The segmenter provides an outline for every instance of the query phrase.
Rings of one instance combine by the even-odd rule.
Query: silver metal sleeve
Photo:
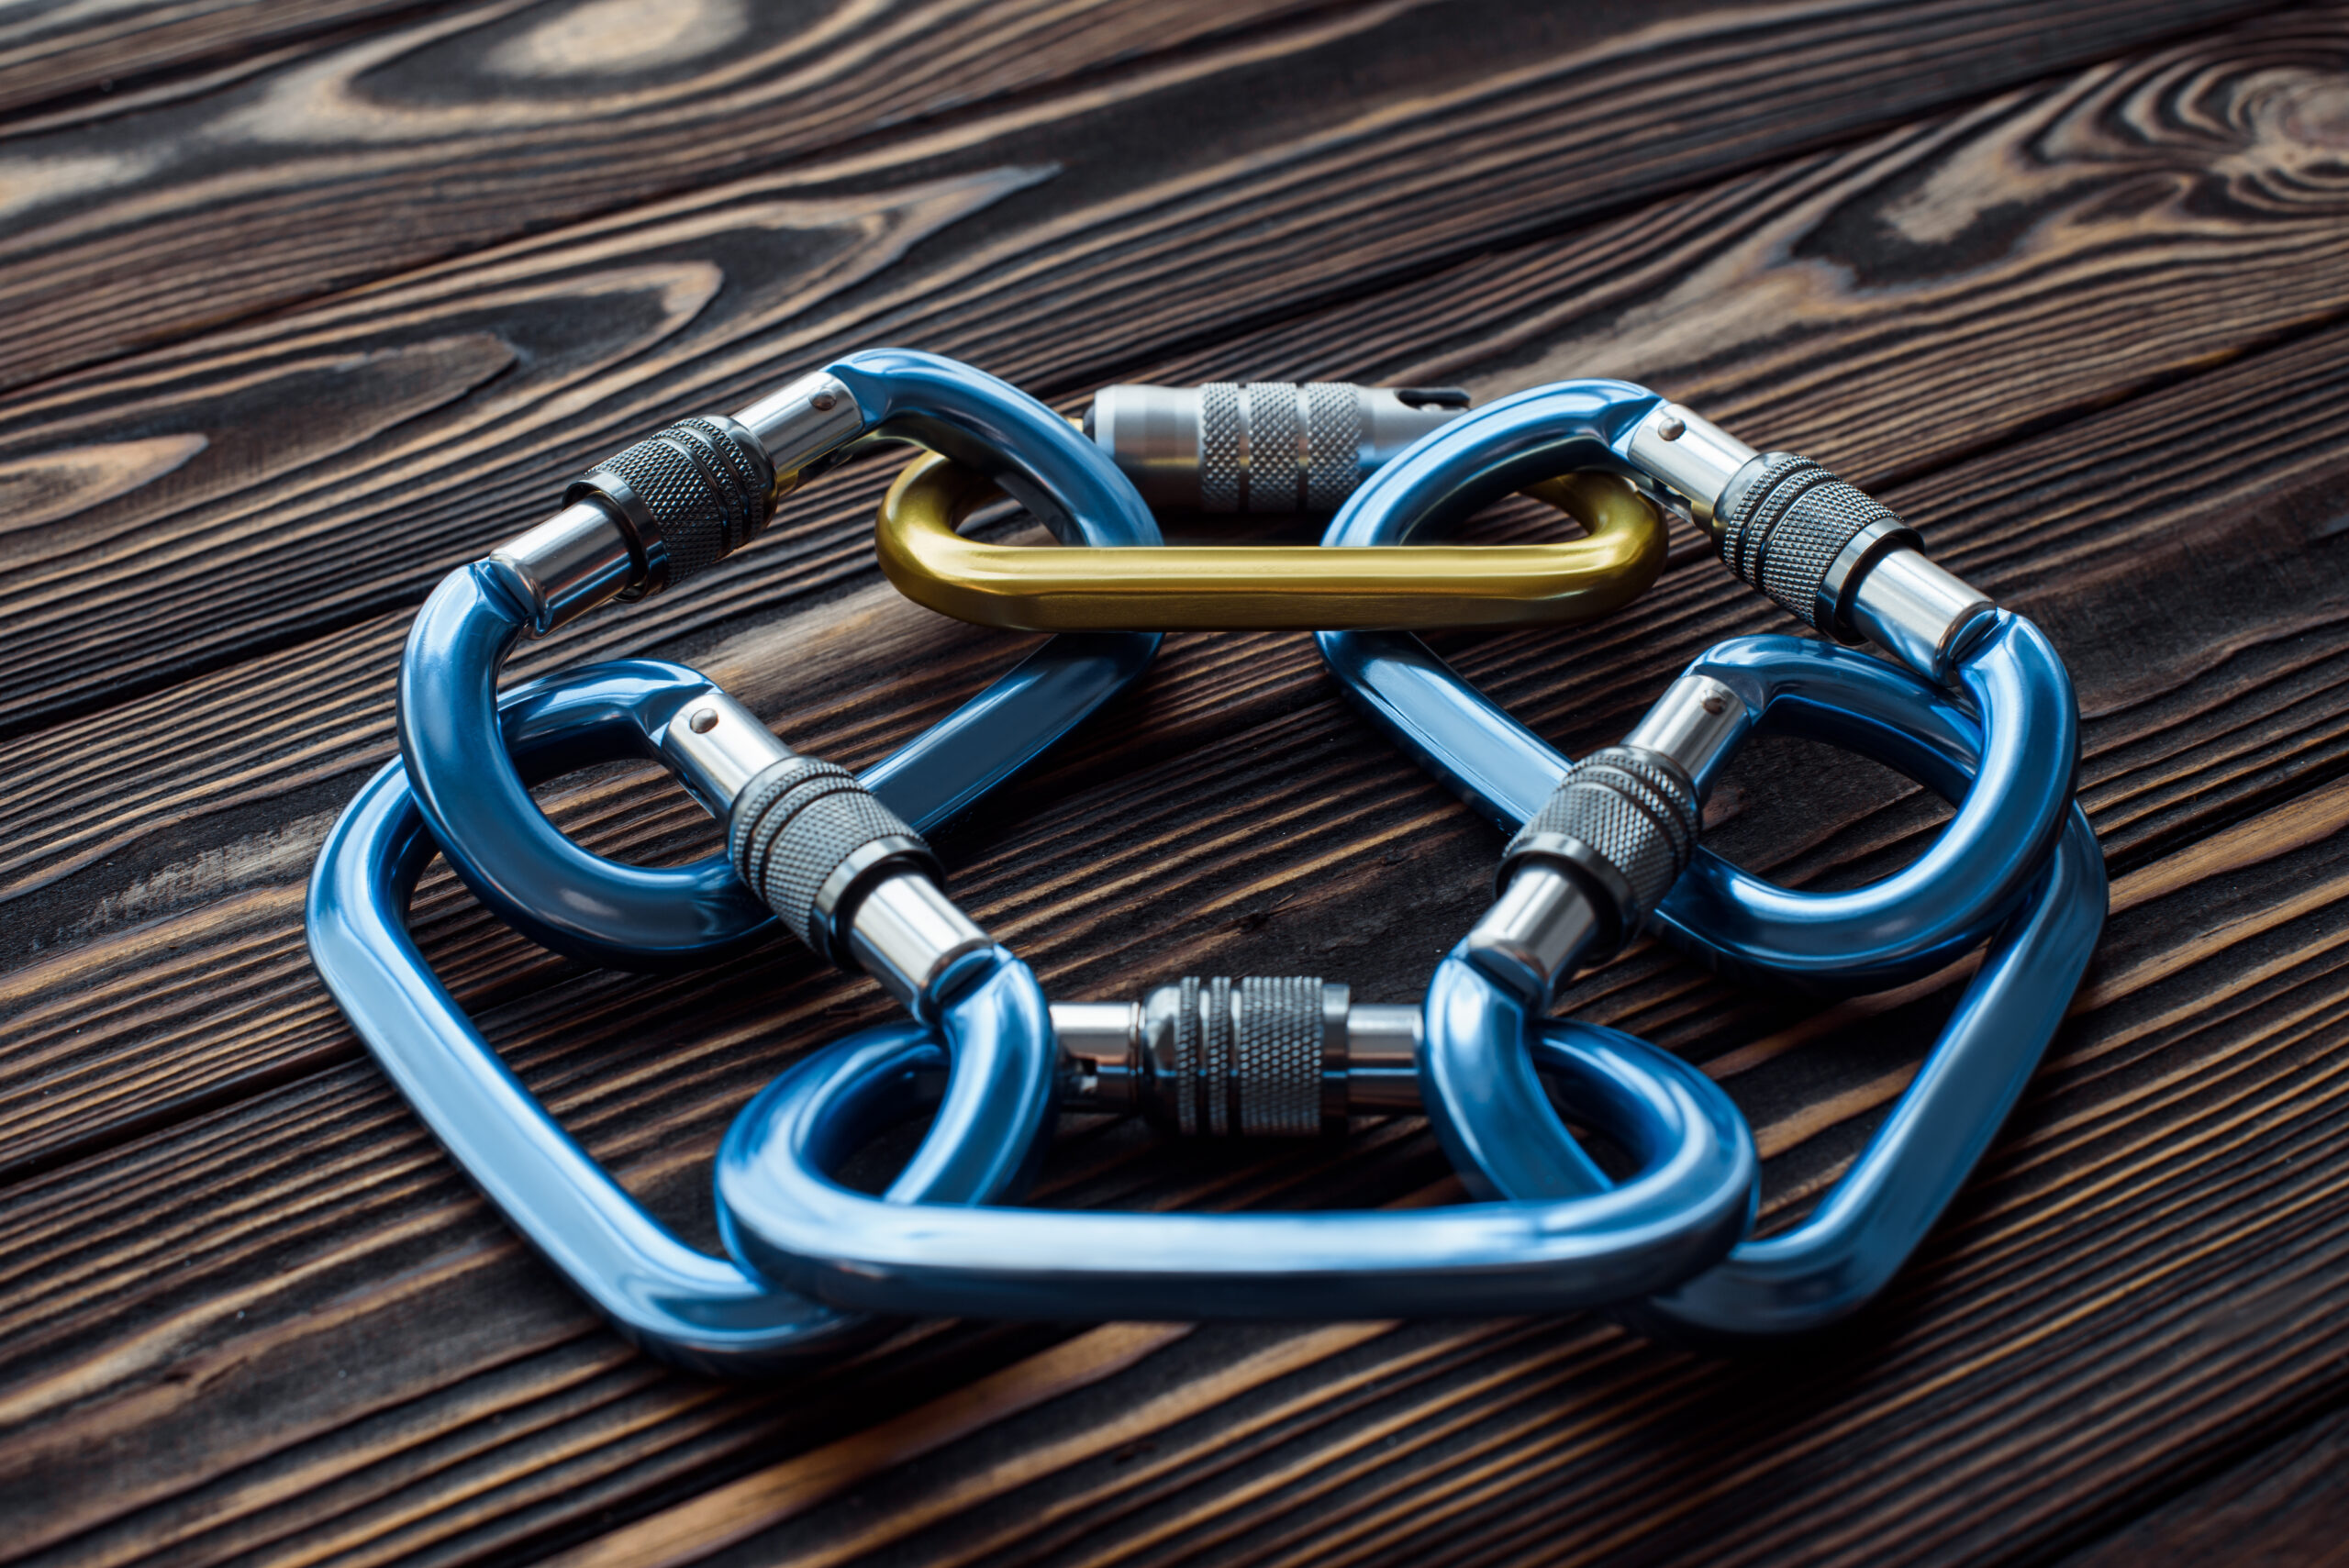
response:
[[[1546,1001],[1577,967],[1618,951],[1636,936],[1692,858],[1702,819],[1696,785],[1673,756],[1622,745],[1595,753],[1570,769],[1552,796],[1508,845],[1497,875],[1497,902],[1465,940],[1470,958],[1530,1000]],[[1709,730],[1690,739],[1709,743]]]
[[[795,485],[802,473],[862,435],[867,425],[866,417],[845,383],[825,372],[811,373],[737,413],[733,418],[759,443],[774,472],[772,502]]]
[[[1052,1003],[1052,1017],[1060,1045],[1063,1103],[1099,1109],[1141,1112],[1166,1131],[1195,1136],[1303,1136],[1341,1128],[1349,1113],[1417,1109],[1418,1006],[1351,1005],[1347,987],[1311,977],[1284,977],[1192,978],[1152,989],[1140,1003]]]
[[[1627,453],[1635,464],[1687,498],[1696,521],[1709,528],[1724,490],[1737,473],[1756,455],[1753,449],[1681,405],[1667,403],[1655,407],[1634,429]]]
[[[1123,383],[1097,393],[1086,420],[1087,430],[1152,506],[1229,513],[1333,512],[1366,476],[1412,442],[1466,410],[1469,398],[1456,388],[1372,388],[1343,383],[1258,382],[1177,388]]]
[[[1603,935],[1599,911],[1584,884],[1553,864],[1535,862],[1516,873],[1463,943],[1470,960],[1518,995],[1546,1005],[1563,982],[1582,967]]]
[[[1863,573],[1851,593],[1851,621],[1859,632],[1929,680],[1949,684],[1955,663],[1995,622],[1996,607],[1992,601],[1910,547],[1885,552]]]
[[[855,906],[850,923],[846,947],[856,966],[874,978],[902,1005],[921,1016],[925,1002],[943,995],[954,972],[965,961],[992,950],[992,939],[964,915],[925,873],[909,871],[893,874],[871,888]]]
[[[755,715],[726,693],[714,691],[679,709],[656,737],[659,751],[688,793],[712,815],[723,821],[751,780],[771,767],[797,756]]]
[[[1752,728],[1755,717],[1736,692],[1722,682],[1705,675],[1685,675],[1675,680],[1624,740],[1624,748],[1652,752],[1673,761],[1693,785],[1699,804],[1709,795],[1715,775],[1723,760]]]
[[[1792,453],[1774,451],[1758,455],[1738,472],[1724,493],[1712,528],[1721,559],[1735,574],[1824,636],[1855,641],[1851,615],[1854,593],[1879,558],[1897,548],[1920,546],[1919,535],[1882,504],[1814,462]]]
[[[495,550],[486,562],[525,607],[531,635],[541,636],[626,592],[640,571],[629,531],[617,513],[599,498],[587,497],[565,506],[557,515]]]
[[[862,906],[892,880],[914,873],[933,883],[943,882],[942,869],[926,842],[844,769],[810,758],[796,756],[775,762],[751,779],[737,795],[729,812],[729,851],[741,878],[814,952],[847,970],[863,967],[852,939]],[[927,929],[909,904],[898,911],[917,934]],[[892,967],[905,973],[922,967],[891,955]],[[957,933],[972,927],[957,914]]]

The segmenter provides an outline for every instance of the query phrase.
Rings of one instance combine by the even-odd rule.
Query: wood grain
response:
[[[0,1560],[48,1562],[2180,1562],[2252,1537],[2288,1560],[2332,1530],[2349,1229],[2340,1162],[2349,1027],[2349,569],[2339,507],[2349,388],[2342,148],[2349,145],[2349,10],[1995,4],[1541,12],[1507,5],[1069,9],[1019,1],[811,11],[795,50],[744,45],[730,0],[657,14],[614,0],[273,12],[190,3],[144,14],[101,4],[0,25],[0,78],[45,47],[52,93],[0,127],[0,197],[57,201],[0,237],[17,377],[91,361],[0,406]],[[1336,373],[1508,384],[1594,371],[1649,377],[1758,439],[1813,449],[1923,526],[1939,557],[2050,628],[2084,698],[2084,796],[2117,873],[2108,940],[2045,1068],[1978,1179],[1879,1311],[1827,1344],[1725,1364],[1638,1342],[1597,1320],[1174,1328],[916,1325],[859,1358],[765,1388],[684,1378],[626,1351],[490,1214],[351,1040],[301,953],[301,884],[326,824],[389,746],[389,677],[414,601],[439,570],[529,521],[568,470],[646,427],[884,337],[972,356],[1063,398],[1109,376]],[[1183,971],[1322,972],[1400,1001],[1479,907],[1496,840],[1339,706],[1302,638],[1179,637],[1140,692],[943,840],[960,897],[1064,995],[1115,995]],[[781,946],[686,977],[580,973],[495,927],[437,871],[418,901],[420,939],[526,1084],[670,1224],[709,1246],[708,1155],[735,1107],[797,1052],[885,1009]],[[879,471],[842,476],[709,581],[528,650],[518,674],[626,651],[690,659],[822,754],[870,762],[1026,645],[930,618],[878,584],[864,540]],[[1690,1056],[1724,1080],[1768,1154],[1765,1230],[1808,1212],[1909,1078],[1966,969],[1840,1006],[1727,987],[1650,944],[1578,986],[1569,1005]],[[1461,1190],[1416,1118],[1360,1123],[1346,1147],[1170,1148],[1122,1120],[1064,1126],[1038,1201],[1096,1207],[1427,1205]],[[1575,751],[1614,739],[1676,666],[1717,637],[1786,627],[1682,532],[1658,589],[1601,627],[1440,640],[1461,667]],[[1753,747],[1716,797],[1712,842],[1793,883],[1844,885],[1912,855],[1945,813],[1903,780],[1782,740]],[[565,780],[544,798],[583,840],[641,860],[706,852],[714,829],[657,774],[625,767]],[[118,101],[72,75],[112,43],[151,61]],[[1515,505],[1476,525],[1490,539],[1551,526]]]
[[[191,75],[201,88],[284,61],[290,40],[312,41],[322,32],[416,7],[400,0],[184,0],[155,6],[94,0],[85,4],[17,6],[0,19],[0,111],[23,135],[28,107],[81,96],[96,99],[37,117],[44,127],[99,119],[135,105],[189,95]]]
[[[0,345],[0,386],[17,385],[205,325],[316,295],[524,233],[874,137],[878,144],[815,175],[834,180],[949,164],[1021,131],[1038,158],[1189,167],[1145,202],[1189,192],[1209,233],[1246,221],[1247,182],[1230,186],[1230,163],[1270,157],[1265,183],[1319,187],[1318,221],[1279,250],[1325,261],[1294,269],[1293,285],[1319,292],[1617,203],[1628,189],[1685,180],[2246,11],[2240,0],[2106,0],[2065,6],[1860,3],[1750,14],[1683,3],[1659,13],[1393,3],[1309,14],[1289,28],[1209,41],[1278,17],[1286,7],[1075,6],[1047,0],[963,0],[887,7],[838,6],[778,28],[731,1],[566,0],[528,7],[498,0],[428,16],[192,100],[19,142],[0,156],[0,306],[20,328]],[[1115,79],[922,132],[898,127],[1130,61]],[[1159,270],[1195,314],[1230,265],[1167,258]],[[1098,113],[1152,97],[1182,138],[1119,136]],[[1514,199],[1479,199],[1457,176],[1478,166]],[[1334,225],[1355,231],[1341,272],[1322,236]],[[1366,204],[1360,172],[1376,161],[1383,197]],[[1241,253],[1259,271],[1286,259],[1257,245]],[[227,253],[212,241],[223,230],[251,238]]]
[[[1287,284],[1199,228],[1196,199],[1134,220],[1141,169],[1119,161],[1089,189],[1013,161],[870,198],[812,200],[773,185],[545,239],[251,332],[227,335],[31,399],[0,427],[0,458],[120,493],[12,541],[10,636],[39,650],[0,676],[0,727],[21,726],[416,600],[445,566],[529,524],[566,477],[640,430],[689,408],[727,406],[844,347],[892,337],[964,355],[1047,390],[1111,350],[1105,375],[1177,368],[1133,357],[1247,301],[1243,284],[1199,283],[1193,314],[1163,322],[1073,300],[1166,295],[1153,276],[1175,254],[1200,269],[1221,251],[1270,309]],[[2006,429],[2029,427],[2324,317],[2343,270],[2340,189],[2315,178],[2349,57],[2330,14],[2253,27],[1872,139],[1849,153],[1767,171],[1531,250],[1491,290],[1406,286],[1330,320],[1319,351],[1340,373],[1466,375],[1494,388],[1563,364],[1648,375],[1774,439],[1816,442],[1865,482],[1918,469]],[[865,553],[854,509],[796,517],[691,595],[704,622],[766,602],[770,582],[820,551],[833,569]],[[2044,146],[2077,153],[2043,178],[2037,227],[1965,203],[1969,168],[2046,160]],[[1912,243],[1872,241],[1903,223],[1989,232],[1969,266],[1946,272],[1937,310],[1920,312]],[[2143,279],[2176,271],[2229,311],[2175,313],[2116,343],[2112,324]],[[1463,296],[1489,321],[1506,299],[1525,317],[1443,360],[1381,363],[1411,321],[1439,343],[1457,333]],[[989,243],[983,219],[1044,194],[1078,207],[1047,242]],[[1983,319],[2030,321],[2028,388],[1978,368]],[[2146,211],[2116,197],[2114,165],[2181,198]],[[2267,107],[2197,139],[2163,129],[2246,101]],[[1310,371],[1294,345],[1241,341],[1241,361]],[[1052,294],[979,311],[1019,274],[1055,278]],[[178,467],[130,489],[163,436],[192,447]],[[268,411],[323,398],[344,415],[288,424]],[[1296,236],[1324,233],[1328,215],[1308,205],[1290,215]],[[2289,51],[2312,62],[2278,86],[2272,61]],[[2299,194],[2289,207],[2240,198],[2268,186]],[[933,240],[968,233],[968,247],[939,257]],[[1267,141],[1282,128],[1270,113],[1248,123]],[[1136,120],[1168,109],[1146,100],[1120,111]],[[1707,288],[1742,302],[1723,318]],[[1550,358],[1521,364],[1538,333]],[[1622,256],[1653,258],[1626,280]],[[256,589],[222,602],[226,579]]]
[[[2349,1417],[2335,1413],[2321,1418],[2067,1561],[2068,1568],[2162,1568],[2221,1561],[2256,1562],[2277,1568],[2310,1568],[2339,1562],[2349,1528]]]

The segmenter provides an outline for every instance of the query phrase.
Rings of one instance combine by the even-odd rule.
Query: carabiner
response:
[[[718,1165],[720,1230],[732,1255],[776,1282],[839,1305],[885,1313],[1054,1319],[1346,1318],[1562,1311],[1612,1303],[1687,1277],[1719,1258],[1752,1223],[1759,1163],[1742,1118],[1702,1073],[1626,1035],[1518,1011],[1508,1014],[1530,1067],[1552,1080],[1575,1118],[1610,1136],[1633,1155],[1639,1173],[1612,1187],[1569,1139],[1557,1151],[1559,1187],[1542,1200],[1472,1203],[1428,1209],[1222,1214],[1049,1211],[875,1199],[843,1187],[829,1175],[862,1142],[924,1108],[941,1055],[935,1040],[900,1029],[864,1030],[802,1061],[753,1099],[726,1134]],[[1155,1097],[1161,1124],[1172,1124],[1187,1104],[1199,1131],[1309,1130],[1329,1096],[1353,1109],[1417,1109],[1419,1079],[1408,1064],[1419,1010],[1356,1030],[1357,1057],[1305,1076],[1295,1056],[1321,1056],[1318,1018],[1304,1031],[1280,1029],[1277,1001],[1256,1029],[1232,1003],[1244,987],[1322,996],[1320,981],[1285,978],[1168,986],[1198,1006],[1190,1035],[1198,1055],[1105,1095],[1085,1081],[1102,1062],[1071,1054],[1072,1043],[1105,1044],[1083,1026],[1080,1006],[1054,1005],[1065,1064],[1064,1103],[1118,1106],[1128,1089]],[[1157,1014],[1179,1021],[1186,1010],[1159,1005]]]
[[[443,580],[418,615],[406,649],[398,689],[398,731],[413,792],[453,869],[486,907],[544,945],[592,962],[652,970],[707,962],[761,939],[773,920],[721,856],[674,870],[625,865],[574,846],[538,809],[507,758],[496,720],[496,673],[524,634],[540,635],[606,602],[659,593],[753,538],[783,495],[864,445],[893,439],[930,445],[983,471],[1068,535],[1096,546],[1154,546],[1161,537],[1148,509],[1107,456],[1052,411],[998,379],[938,356],[883,349],[852,354],[729,417],[688,419],[617,454],[571,487],[556,517]],[[1159,644],[1152,633],[1055,639],[884,765],[921,793],[921,816],[943,818],[1004,781],[1141,675]],[[646,732],[655,753],[670,743],[665,733]]]
[[[671,663],[632,661],[591,667],[516,688],[499,702],[500,740],[518,777],[533,781],[654,749],[705,800],[731,799],[737,781],[758,785],[766,858],[781,837],[800,866],[839,863],[786,917],[837,956],[844,944],[883,968],[885,981],[926,1020],[918,1036],[950,1041],[952,1065],[939,1116],[892,1195],[949,1204],[1016,1196],[1031,1171],[1027,1157],[1051,1103],[1052,1038],[1023,968],[977,935],[928,880],[927,850],[916,832],[949,807],[911,772],[870,776],[878,798],[838,770],[791,756],[758,721],[696,673]],[[874,1326],[774,1287],[727,1260],[695,1251],[653,1218],[543,1111],[435,977],[406,929],[408,898],[437,848],[400,761],[383,768],[344,811],[322,850],[309,886],[306,928],[313,963],[372,1053],[438,1138],[518,1231],[627,1339],[684,1367],[725,1374],[761,1371],[857,1342]],[[894,929],[907,925],[965,937],[942,953]]]
[[[1924,557],[1916,533],[1878,504],[1807,460],[1753,450],[1661,395],[1620,382],[1581,381],[1532,389],[1463,417],[1374,475],[1330,524],[1325,544],[1395,546],[1467,514],[1535,473],[1597,466],[1638,473],[1680,495],[1737,573],[1827,635],[1846,642],[1865,634],[1939,689],[1954,688],[1980,720],[1979,779],[1954,790],[1920,777],[1958,803],[1957,814],[1925,856],[1884,882],[1842,894],[1791,894],[1698,851],[1689,876],[1658,911],[1664,934],[1726,973],[1832,995],[1880,989],[1931,973],[1987,940],[2020,902],[2065,821],[2077,763],[2077,708],[2063,662],[2031,621],[2003,610]],[[1497,823],[1512,829],[1540,808],[1567,764],[1409,635],[1335,631],[1319,637],[1325,659],[1356,704],[1424,766]],[[1897,693],[1863,680],[1838,684],[1837,706],[1807,717],[1827,740],[1861,748],[1864,736],[1909,722]]]
[[[1717,969],[1820,989],[1872,990],[1932,972],[1985,940],[1990,951],[1922,1069],[1854,1166],[1809,1219],[1788,1234],[1741,1246],[1722,1266],[1648,1304],[1650,1320],[1726,1339],[1806,1331],[1858,1309],[1898,1271],[1980,1156],[2058,1026],[2102,927],[2106,879],[2091,829],[2071,797],[2078,722],[2067,674],[2041,633],[1925,560],[1913,529],[1807,460],[1753,450],[1653,393],[1635,409],[1620,383],[1567,383],[1508,398],[1428,439],[1366,484],[1331,523],[1329,543],[1390,544],[1501,491],[1520,469],[1598,462],[1638,469],[1682,495],[1739,575],[1831,636],[1867,635],[1908,670],[1832,646],[1770,636],[1720,644],[1677,681],[1623,746],[1573,766],[1408,636],[1329,633],[1319,639],[1327,661],[1368,713],[1439,777],[1518,835],[1508,863],[1527,866],[1431,988],[1423,1073],[1442,1086],[1431,1108],[1454,1160],[1492,1191],[1528,1198],[1558,1190],[1548,1152],[1526,1135],[1549,1124],[1464,1009],[1448,1002],[1464,962],[1541,998],[1603,932],[1616,941],[1653,908],[1667,938]],[[1846,894],[1796,894],[1750,876],[1697,847],[1698,803],[1731,750],[1764,721],[1887,762],[1954,802],[1957,814],[1927,853],[1894,877]]]
[[[1527,474],[1523,488],[1574,517],[1588,537],[1560,544],[1520,546],[1420,545],[1391,551],[1333,551],[1315,546],[1168,546],[1109,554],[1081,548],[1002,546],[963,538],[959,525],[997,493],[978,475],[941,457],[912,462],[887,493],[876,517],[875,552],[889,581],[917,604],[974,624],[1022,630],[1425,628],[1582,621],[1611,612],[1650,587],[1666,559],[1666,531],[1653,505],[1631,485],[1604,474]],[[1153,505],[1262,512],[1335,507],[1364,475],[1465,407],[1465,395],[1441,389],[1374,390],[1343,384],[1213,384],[1199,389],[1111,386],[1098,395],[1086,427]]]

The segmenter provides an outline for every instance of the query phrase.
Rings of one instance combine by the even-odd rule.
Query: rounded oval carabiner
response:
[[[930,609],[977,625],[1030,631],[1274,629],[1494,626],[1594,619],[1625,605],[1651,586],[1666,559],[1667,533],[1655,505],[1619,477],[1596,473],[1543,479],[1524,488],[1580,523],[1587,537],[1564,543],[1537,545],[1419,545],[1393,550],[1333,551],[1315,545],[1163,546],[1110,553],[1069,547],[998,545],[962,537],[960,524],[1000,493],[983,477],[938,455],[916,459],[886,493],[876,517],[875,550],[884,572],[903,595]]]
[[[744,1108],[721,1144],[718,1172],[720,1226],[730,1252],[772,1279],[830,1302],[886,1312],[1055,1319],[1330,1318],[1561,1311],[1609,1303],[1687,1276],[1720,1256],[1751,1225],[1758,1162],[1742,1119],[1700,1072],[1626,1035],[1516,1010],[1514,1036],[1578,1118],[1616,1139],[1640,1164],[1636,1175],[1612,1185],[1576,1150],[1567,1156],[1582,1184],[1535,1202],[1486,1202],[1426,1209],[1262,1214],[1059,1211],[878,1200],[841,1186],[829,1173],[881,1129],[918,1113],[941,1053],[936,1041],[897,1029],[865,1030],[797,1063]]]
[[[678,869],[629,866],[573,845],[537,807],[507,759],[495,719],[497,672],[521,638],[562,625],[597,605],[661,591],[755,536],[782,495],[864,443],[897,439],[931,446],[979,469],[1068,536],[1097,546],[1152,546],[1161,537],[1148,510],[1110,461],[1056,414],[1003,382],[950,360],[905,350],[869,350],[846,357],[728,418],[688,419],[613,457],[573,485],[557,517],[443,580],[417,616],[405,652],[398,688],[398,731],[415,796],[458,875],[487,907],[547,947],[596,963],[651,970],[707,962],[762,938],[773,918],[719,856]],[[941,820],[1010,775],[1138,677],[1158,648],[1152,633],[1055,639],[884,765],[922,790],[920,816]],[[644,743],[656,755],[676,738],[656,726]]]
[[[680,1366],[723,1374],[760,1371],[857,1342],[874,1327],[864,1319],[776,1288],[727,1259],[699,1253],[661,1225],[554,1122],[483,1038],[418,951],[406,926],[408,898],[437,848],[400,761],[381,770],[344,811],[321,851],[307,893],[306,933],[313,963],[372,1053],[442,1143],[516,1229],[625,1337]],[[938,1117],[891,1195],[936,1202],[989,1201],[1018,1195],[1033,1168],[1029,1154],[1051,1104],[1052,1040],[1022,967],[997,947],[966,951],[952,995],[941,998],[914,1034],[948,1042],[949,1077]],[[675,664],[629,660],[519,686],[499,702],[500,739],[519,778],[534,781],[642,752],[678,711],[741,711],[699,674]]]

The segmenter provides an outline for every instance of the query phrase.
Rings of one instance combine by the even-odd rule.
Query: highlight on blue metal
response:
[[[559,1127],[506,1066],[430,970],[406,929],[407,901],[437,847],[398,761],[373,777],[339,819],[320,854],[310,885],[306,922],[312,962],[373,1054],[440,1140],[513,1225],[626,1337],[681,1366],[738,1375],[850,1346],[872,1330],[868,1321],[776,1288],[731,1262],[696,1251],[662,1227]],[[1049,1022],[1025,966],[1002,951],[945,1008],[939,1026],[950,1046],[952,1106],[941,1114],[891,1196],[942,1204],[1013,1199],[1025,1188],[1051,1108],[1055,1057]],[[520,779],[535,781],[640,752],[650,726],[712,688],[701,675],[677,665],[632,660],[582,670],[513,691],[499,706],[500,738]],[[908,817],[933,817],[952,806],[917,773],[899,769],[895,804]],[[910,1024],[904,1029],[926,1043],[940,1037]],[[890,782],[867,775],[867,785],[890,794]],[[930,798],[928,813],[899,803]]]
[[[797,1063],[751,1102],[726,1134],[717,1166],[720,1226],[731,1252],[777,1282],[841,1306],[903,1313],[1049,1319],[1333,1318],[1560,1311],[1607,1304],[1678,1282],[1720,1258],[1751,1224],[1759,1170],[1749,1131],[1727,1098],[1696,1069],[1615,1031],[1533,1017],[1514,998],[1487,984],[1481,1016],[1553,1080],[1572,1115],[1618,1140],[1640,1164],[1637,1175],[1613,1186],[1576,1151],[1581,1185],[1540,1198],[1404,1210],[1218,1214],[1052,1211],[907,1203],[854,1193],[827,1175],[877,1131],[918,1113],[942,1057],[938,1041],[903,1026],[864,1030]]]
[[[398,685],[399,738],[416,797],[457,873],[485,906],[538,942],[591,963],[654,971],[708,962],[763,938],[774,917],[740,883],[723,853],[679,869],[636,867],[584,851],[558,831],[537,806],[507,758],[495,718],[497,673],[525,631],[529,617],[492,573],[477,563],[453,571],[431,595],[410,631]],[[954,361],[903,350],[867,350],[829,365],[866,411],[868,439],[915,439],[989,472],[1043,516],[1096,546],[1155,545],[1161,539],[1153,517],[1109,460],[1056,413],[997,379]],[[1060,635],[883,766],[874,787],[918,828],[936,825],[1012,775],[1139,677],[1159,647],[1159,633]]]
[[[1954,696],[1913,673],[1847,649],[1784,636],[1740,639],[1717,646],[1689,668],[1731,686],[1758,724],[1840,745],[1906,773],[1956,805],[1956,816],[1925,855],[1891,878],[1853,892],[1815,894],[1780,889],[1701,850],[1656,917],[1665,939],[1720,972],[1831,994],[1877,990],[1935,972],[1986,940],[1990,950],[1926,1062],[1856,1164],[1809,1220],[1785,1235],[1741,1245],[1726,1262],[1639,1308],[1648,1320],[1707,1337],[1767,1336],[1814,1329],[1857,1309],[1890,1278],[1942,1212],[2010,1108],[2064,1015],[2100,930],[2107,902],[2102,862],[2085,817],[2072,802],[2077,754],[2077,711],[2067,673],[2042,633],[2024,618],[2001,612],[1991,632],[1960,658]],[[1575,382],[1519,394],[1432,432],[1358,489],[1324,533],[1327,545],[1396,545],[1497,496],[1529,468],[1631,467],[1619,449],[1654,397],[1622,383]],[[1512,829],[1541,808],[1570,762],[1493,704],[1412,636],[1391,633],[1320,633],[1324,660],[1364,712],[1433,773],[1497,824]],[[1493,1193],[1529,1198],[1560,1192],[1564,1129],[1524,1095],[1489,1092],[1500,1061],[1467,1015],[1441,1004],[1442,974],[1425,1017],[1421,1094],[1453,1160]]]

